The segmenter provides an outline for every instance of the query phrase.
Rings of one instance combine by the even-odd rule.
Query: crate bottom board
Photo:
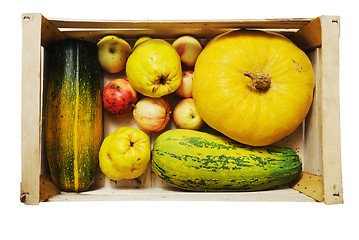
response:
[[[121,189],[109,187],[105,187],[99,189],[78,193],[62,192],[47,200],[48,202],[69,201],[137,201],[146,201],[150,200],[157,201],[161,200],[178,201],[229,201],[274,202],[316,202],[315,200],[291,188],[285,187],[279,188],[272,190],[249,192],[195,192],[183,191],[173,188],[165,188],[155,187],[135,189]]]

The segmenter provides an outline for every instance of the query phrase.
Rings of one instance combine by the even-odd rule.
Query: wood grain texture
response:
[[[339,17],[335,16],[323,16],[320,18],[322,29],[321,66],[321,85],[319,86],[320,92],[320,110],[319,119],[321,122],[321,127],[320,138],[322,142],[321,152],[323,164],[324,196],[325,202],[327,204],[343,203],[342,171],[341,164],[341,150],[340,127],[340,113],[339,90]]]
[[[305,160],[303,166],[303,170],[310,173],[320,175],[322,174],[322,157],[320,154],[320,150],[322,143],[319,138],[321,127],[319,119],[320,105],[320,98],[319,93],[321,92],[319,88],[320,84],[320,49],[316,49],[308,54],[311,61],[313,67],[313,71],[316,83],[315,84],[316,86],[314,90],[312,104],[304,122],[304,151],[303,155]]]
[[[316,200],[317,201],[321,202],[325,199],[324,198],[323,177],[321,175],[317,175],[305,172],[302,172],[301,176],[295,181],[293,183],[293,189],[305,194],[310,197]]]
[[[168,201],[239,201],[262,202],[315,202],[315,200],[291,188],[280,188],[272,190],[252,192],[226,192],[222,193],[214,192],[197,192],[183,191],[173,188],[156,187],[135,189],[131,188],[112,188],[109,187],[80,193],[73,193],[63,192],[49,199],[49,202],[54,201],[58,202],[59,201],[159,201],[163,200]]]
[[[56,187],[53,183],[50,175],[41,175],[40,178],[40,202],[42,202],[46,201],[52,197],[60,193],[62,191]]]
[[[21,149],[22,169],[21,192],[21,200],[26,204],[38,204],[40,195],[39,194],[40,164],[40,134],[41,116],[40,112],[41,106],[41,58],[41,23],[42,19],[40,14],[24,14],[22,20],[22,35],[23,39],[22,46],[22,94],[21,117]]]
[[[307,24],[305,25],[296,32],[292,34],[289,38],[299,47],[303,50],[306,51],[310,51],[321,46],[322,43],[321,26],[320,18],[318,17],[313,20]]]
[[[275,28],[292,29],[298,29],[309,23],[313,19],[303,18],[285,18],[281,19],[241,19],[219,20],[163,20],[133,20],[129,21],[123,20],[85,20],[55,19],[51,19],[51,21],[57,28],[61,28],[104,29],[144,29],[148,28],[155,29],[157,28],[162,29],[170,27],[174,27],[182,29],[203,29],[205,30],[209,28],[224,28],[228,29],[233,28],[266,28],[271,29]]]

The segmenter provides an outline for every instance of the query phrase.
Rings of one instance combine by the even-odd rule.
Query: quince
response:
[[[150,140],[147,134],[139,129],[128,127],[121,127],[105,138],[101,146],[99,154],[99,163],[101,171],[109,178],[113,180],[128,179],[133,179],[138,177],[144,173],[150,160],[151,150]]]
[[[156,98],[172,93],[180,86],[182,77],[181,59],[173,46],[165,40],[159,39],[150,39],[143,42],[137,46],[129,57],[126,64],[126,71],[127,77],[130,83],[135,90],[144,95],[149,97]]]

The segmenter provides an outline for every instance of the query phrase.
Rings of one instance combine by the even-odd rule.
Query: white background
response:
[[[358,106],[359,77],[358,38],[358,11],[354,1],[316,1],[312,0],[290,1],[269,0],[265,1],[209,1],[181,0],[173,1],[143,0],[125,1],[77,1],[73,0],[49,1],[10,1],[1,5],[1,53],[0,97],[2,122],[0,131],[1,205],[1,220],[0,231],[1,239],[29,238],[40,239],[71,239],[77,238],[126,239],[259,239],[273,237],[280,239],[323,239],[329,237],[345,239],[358,239],[358,206],[359,202],[358,187],[359,158],[358,145],[359,127]],[[331,205],[308,203],[264,203],[242,202],[173,202],[169,201],[153,202],[93,202],[45,203],[38,206],[26,206],[19,201],[21,174],[20,128],[21,120],[21,13],[38,12],[49,18],[141,20],[184,19],[254,19],[277,18],[309,18],[324,15],[339,15],[341,19],[340,60],[340,83],[342,159],[344,194],[344,205]]]

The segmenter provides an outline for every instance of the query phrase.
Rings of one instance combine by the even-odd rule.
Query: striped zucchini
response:
[[[58,42],[55,52],[51,67],[50,80],[47,92],[45,123],[46,127],[46,145],[47,157],[53,181],[60,189],[67,191],[82,191],[87,190],[94,181],[98,165],[98,155],[102,134],[102,110],[101,89],[97,56],[97,49],[96,45],[85,41],[77,40],[63,40]]]
[[[293,149],[273,146],[257,147],[252,147],[240,144],[228,138],[192,130],[176,129],[162,133],[155,141],[152,154],[152,167],[155,174],[169,184],[182,189],[196,191],[249,191],[269,189],[282,184],[289,183],[300,175],[302,167],[299,157]]]

